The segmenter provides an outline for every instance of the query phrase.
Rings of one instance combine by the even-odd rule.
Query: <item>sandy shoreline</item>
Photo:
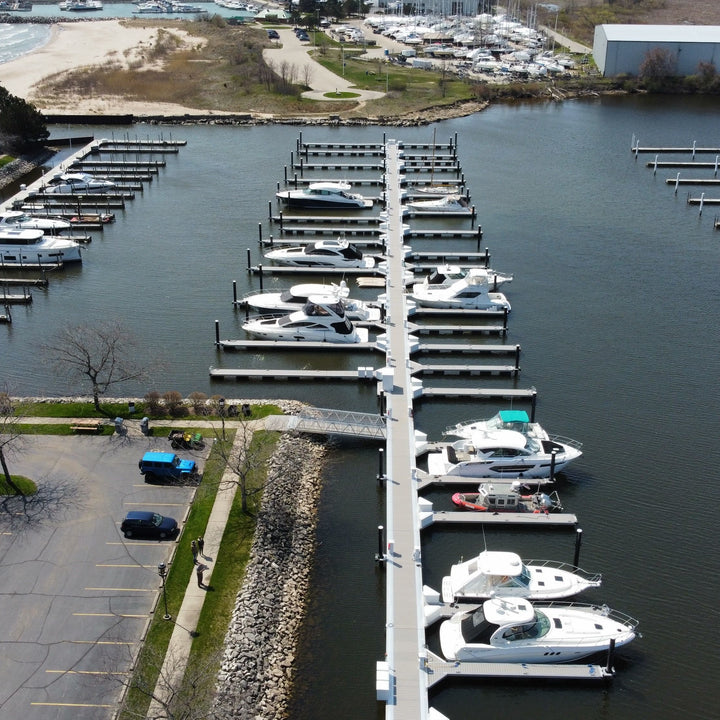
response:
[[[66,102],[53,102],[51,107],[46,105],[37,94],[36,84],[50,75],[76,68],[114,62],[125,64],[141,57],[144,52],[155,43],[159,27],[127,26],[117,19],[90,22],[53,24],[49,42],[36,50],[12,61],[0,65],[0,84],[13,94],[35,104],[41,111],[59,114],[94,114],[181,115],[187,113],[198,113],[197,109],[192,109],[168,103],[144,103],[109,97],[68,97]]]

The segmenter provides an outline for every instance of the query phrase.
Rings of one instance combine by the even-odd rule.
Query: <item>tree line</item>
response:
[[[15,153],[21,153],[31,149],[39,144],[43,144],[48,139],[49,134],[44,117],[32,104],[8,92],[6,88],[0,85],[0,150]]]

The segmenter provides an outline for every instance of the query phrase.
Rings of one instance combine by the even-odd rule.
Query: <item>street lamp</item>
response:
[[[226,440],[225,425],[225,398],[221,397],[218,401],[220,417],[221,417],[222,431],[222,440],[224,441]]]
[[[162,585],[164,605],[165,613],[163,617],[164,620],[170,620],[171,616],[168,612],[166,592],[166,586],[167,566],[163,561],[158,564],[158,573],[162,581]]]

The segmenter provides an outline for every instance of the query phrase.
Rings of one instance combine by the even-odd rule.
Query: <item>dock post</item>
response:
[[[705,193],[703,192],[700,197],[699,210],[699,215],[701,216],[703,211],[704,197]]]
[[[658,157],[660,157],[656,154],[655,156],[653,168],[653,175],[655,176],[657,171]]]
[[[291,151],[290,158],[290,165],[293,169],[295,166],[294,159],[294,155],[293,151]],[[298,148],[298,156],[300,156],[300,151]]]
[[[298,187],[298,177],[297,173],[294,173],[293,181],[294,189],[297,189]]]
[[[472,204],[471,211],[471,227],[474,227],[476,218],[477,216],[476,206]]]
[[[692,159],[695,160],[696,150],[696,141],[693,141],[692,152]]]
[[[300,169],[300,177],[304,177],[304,166],[303,159],[301,156],[299,165]]]
[[[614,670],[613,669],[613,665],[615,645],[615,638],[611,638],[608,650],[607,660],[605,670],[606,668],[607,673],[612,674]]]
[[[557,452],[554,448],[551,452],[550,471],[550,482],[554,481],[555,475],[556,456]]]
[[[279,220],[280,230],[282,234],[283,228],[283,213],[282,209],[279,213]]]
[[[215,319],[215,343],[219,348],[220,342],[219,320]]]
[[[272,221],[272,201],[268,201],[268,220]]]
[[[496,273],[493,277],[493,291],[496,292],[497,292],[498,288],[497,279],[497,275]]]
[[[715,157],[714,172],[714,177],[717,177],[718,169],[718,163],[720,156],[716,155]]]
[[[455,131],[453,143],[453,147],[455,148],[455,153],[457,153],[458,141],[458,135]]]
[[[250,248],[247,248],[247,265],[249,271],[251,267],[251,252]]]
[[[489,266],[490,259],[489,254],[489,248],[486,247],[485,252],[485,259],[484,257],[485,263],[485,268],[488,268]]]
[[[580,550],[581,546],[583,530],[579,527],[576,531],[575,546],[573,564],[576,568],[579,567]]]
[[[258,242],[261,246],[262,244],[262,224],[260,223],[258,223]]]
[[[515,346],[515,374],[519,373],[520,368],[519,364],[520,358],[520,353],[521,351],[520,346],[519,344]]]
[[[245,304],[245,321],[248,322],[249,320],[249,306],[246,302]]]
[[[384,527],[380,524],[377,529],[378,531],[378,551],[375,556],[376,562],[382,563],[384,560],[384,542],[383,538],[384,532]]]
[[[302,131],[300,131],[298,141],[298,151],[302,146],[303,142],[302,137]]]
[[[504,309],[503,307],[503,331],[505,335],[507,333],[508,321],[508,310],[506,306]]]
[[[269,245],[272,249],[274,245],[274,243],[273,236],[272,233],[269,237]]]
[[[378,482],[382,481],[385,477],[384,468],[384,449],[379,447],[378,454],[378,471],[377,478]]]
[[[233,294],[233,305],[236,306],[237,304],[237,284],[236,280],[232,280]]]
[[[263,265],[259,263],[258,268],[258,273],[260,285],[260,289],[262,293],[263,290]]]
[[[288,181],[288,172],[287,165],[285,165],[284,168],[284,184],[287,185]]]
[[[535,416],[537,397],[537,392],[533,387],[533,391],[531,403],[531,422],[535,422]],[[519,358],[519,346],[517,346],[518,356]]]
[[[677,195],[679,186],[680,172],[678,172],[676,176],[674,194]]]

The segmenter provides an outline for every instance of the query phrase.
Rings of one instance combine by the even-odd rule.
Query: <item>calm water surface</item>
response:
[[[720,244],[710,208],[701,216],[663,182],[676,171],[653,173],[629,153],[633,132],[644,145],[719,145],[716,103],[687,99],[614,98],[534,107],[501,107],[436,126],[438,142],[458,135],[460,157],[496,268],[516,273],[507,293],[513,305],[508,342],[522,345],[522,372],[515,385],[538,388],[537,419],[553,432],[584,441],[584,455],[557,484],[564,505],[578,516],[584,532],[581,566],[604,574],[603,588],[585,596],[639,617],[644,636],[618,654],[618,675],[609,687],[483,681],[440,685],[432,694],[432,705],[453,720],[478,717],[677,718],[717,718],[714,686],[720,667],[717,646],[717,541],[712,503],[720,454],[717,445],[720,301],[717,278]],[[16,394],[63,394],[75,388],[49,371],[36,348],[62,323],[118,317],[126,321],[140,340],[140,357],[164,361],[151,386],[159,390],[202,391],[241,397],[292,396],[326,406],[374,410],[374,391],[328,386],[210,383],[207,367],[358,366],[374,358],[325,359],[309,356],[218,354],[213,346],[215,318],[224,337],[241,337],[242,314],[231,309],[233,279],[242,293],[259,285],[246,274],[246,248],[258,263],[258,224],[268,235],[267,207],[297,139],[297,127],[149,129],[139,125],[129,132],[140,137],[172,134],[189,141],[160,174],[88,248],[83,266],[52,278],[48,291],[35,291],[32,307],[14,309],[15,322],[0,333],[0,375]],[[320,519],[318,556],[293,718],[303,720],[355,719],[384,716],[384,707],[374,700],[374,668],[384,652],[384,578],[373,562],[376,525],[384,523],[384,495],[375,483],[376,450],[348,442],[339,445],[328,470]],[[522,556],[572,561],[573,533],[504,530],[434,530],[423,535],[424,582],[436,589],[451,563],[487,547],[518,551]],[[435,440],[450,422],[491,415],[502,406],[456,401],[419,403],[415,422]],[[380,141],[383,128],[319,128],[303,130],[305,140]],[[433,128],[387,129],[387,136],[409,141],[431,141]],[[55,135],[85,134],[87,128],[54,128]],[[125,389],[143,395],[148,386]]]

